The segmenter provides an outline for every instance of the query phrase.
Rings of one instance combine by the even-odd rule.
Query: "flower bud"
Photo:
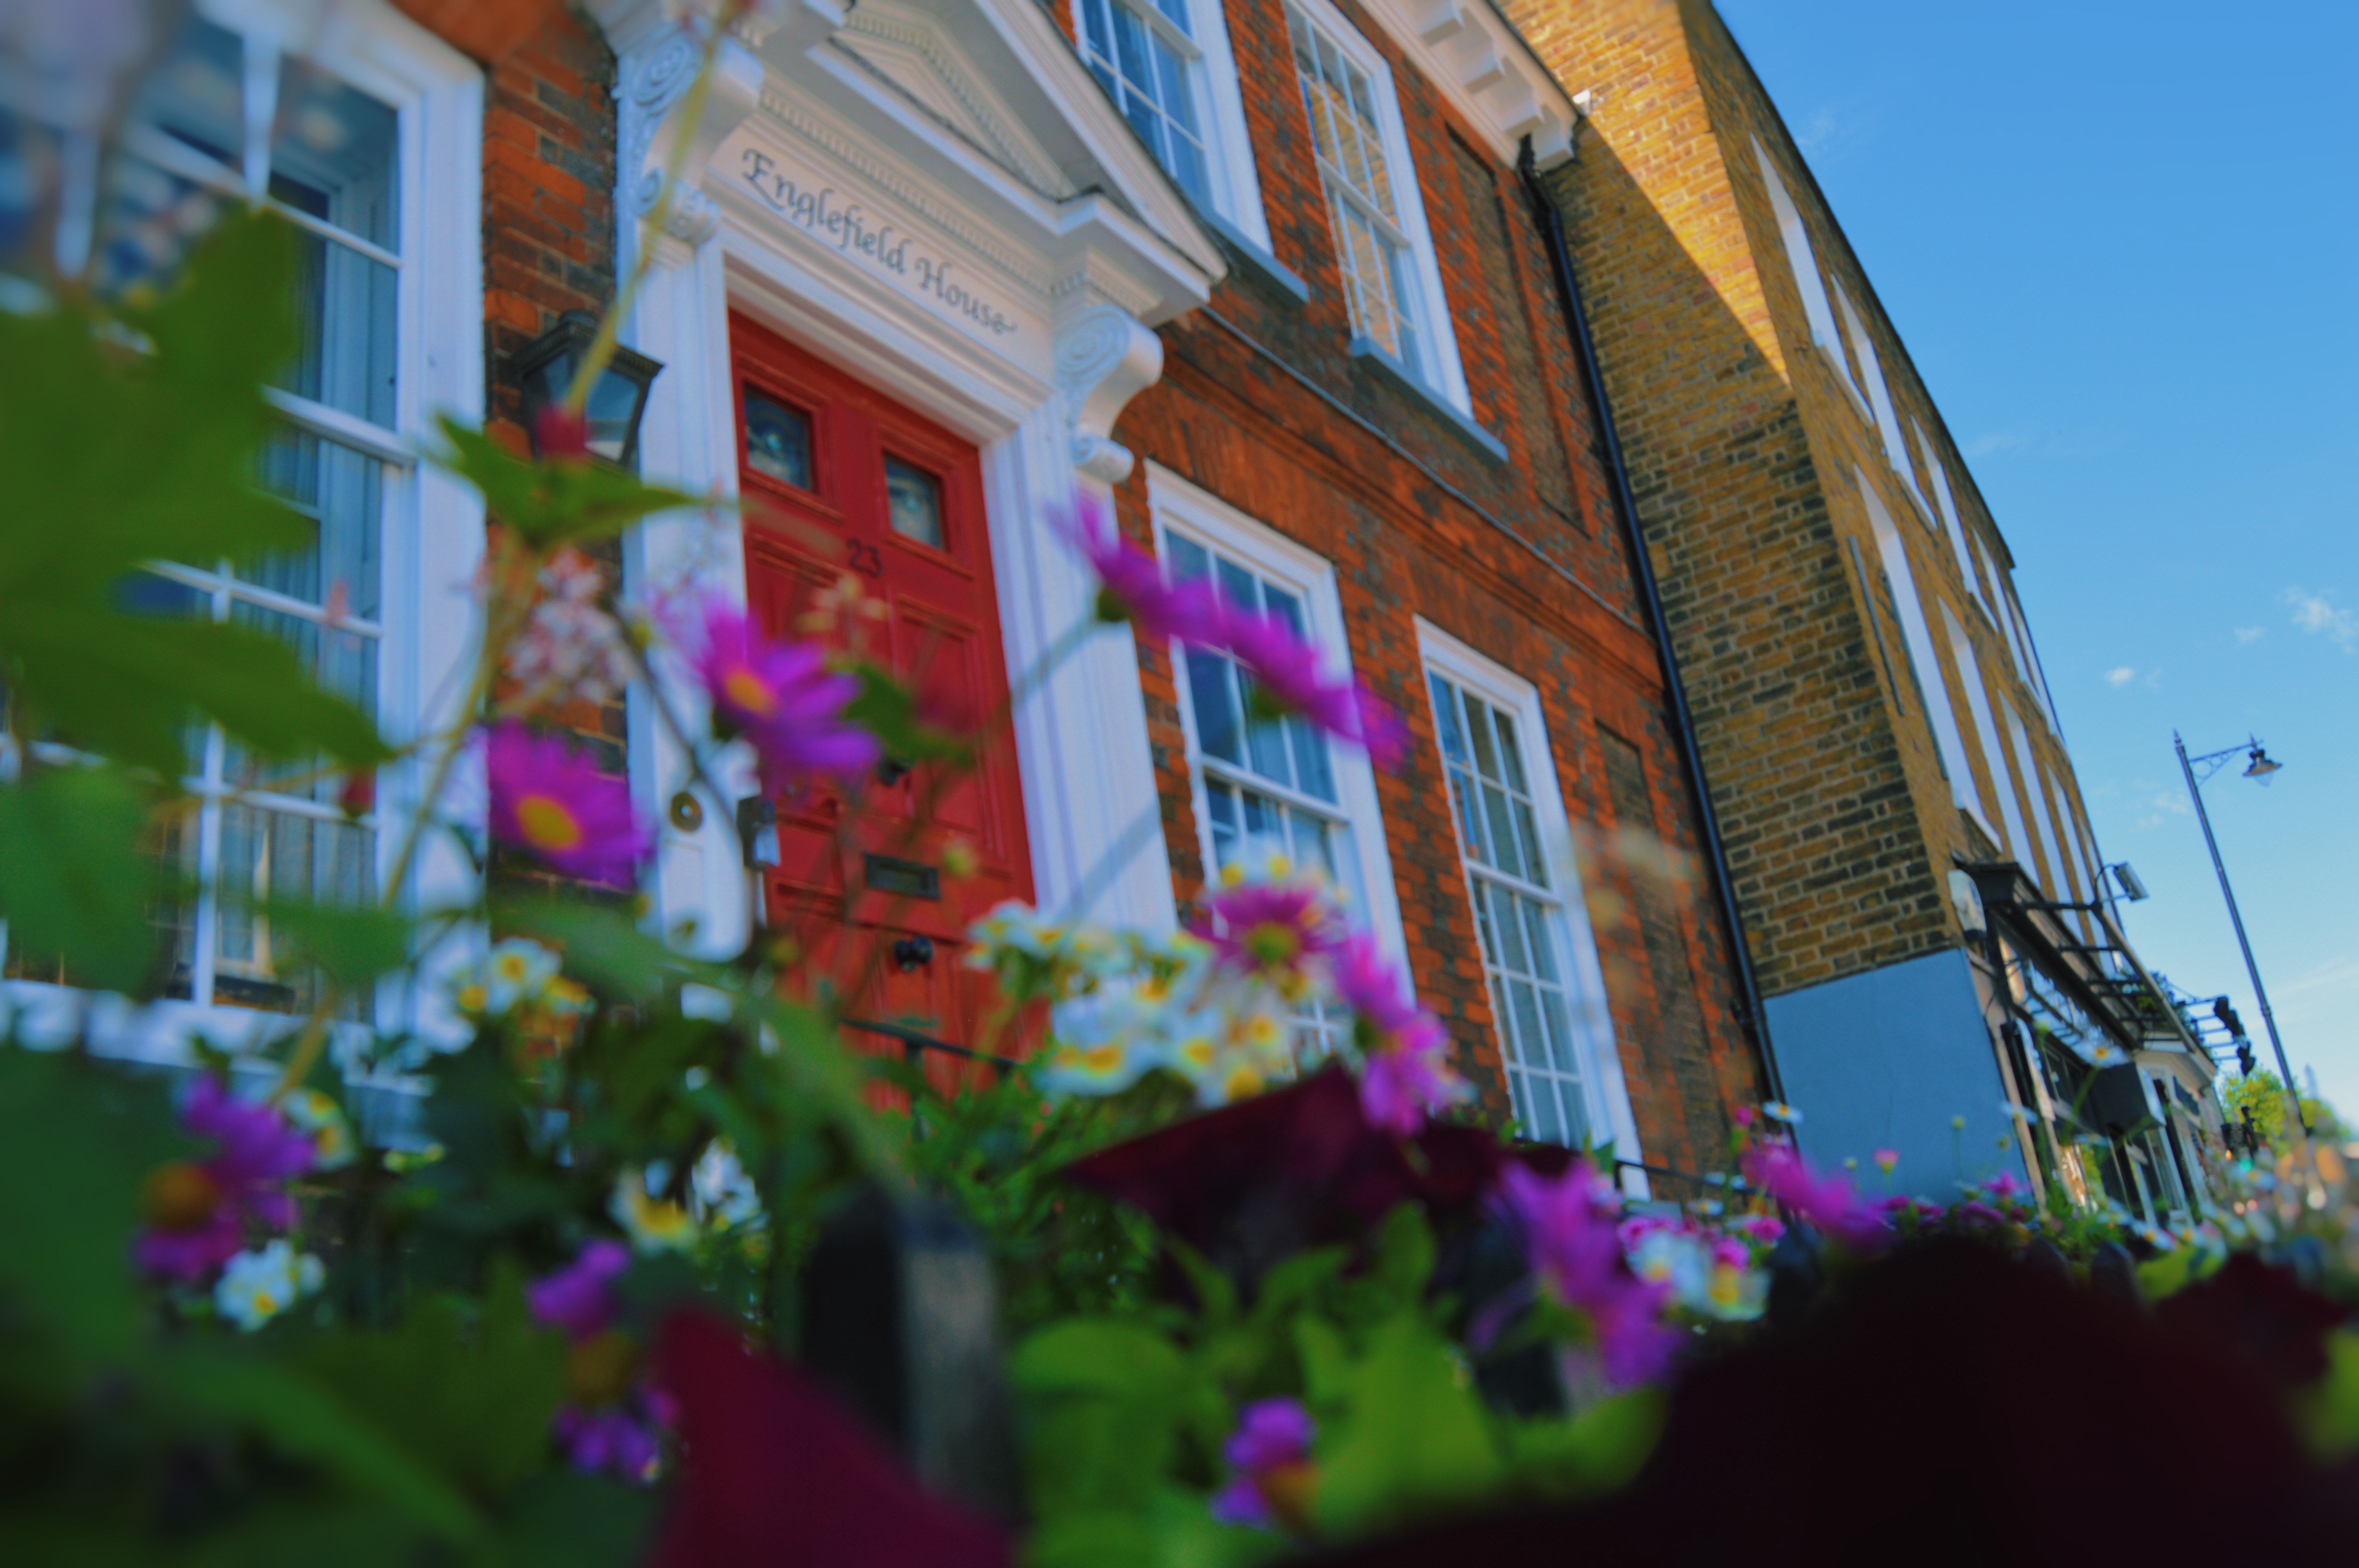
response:
[[[221,1198],[220,1189],[212,1176],[200,1166],[188,1161],[170,1161],[156,1168],[147,1178],[142,1194],[143,1211],[149,1223],[164,1232],[187,1232],[200,1228],[212,1217]]]

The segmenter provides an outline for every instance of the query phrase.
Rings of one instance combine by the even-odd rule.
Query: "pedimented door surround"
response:
[[[685,157],[689,188],[677,194],[625,341],[663,362],[641,437],[645,471],[687,489],[734,495],[738,489],[737,402],[729,363],[732,311],[975,448],[1008,677],[1013,679],[1091,608],[1092,583],[1048,526],[1053,511],[1126,478],[1134,459],[1112,436],[1124,406],[1162,372],[1156,326],[1205,301],[1224,264],[1191,210],[1109,104],[1050,17],[1034,0],[865,0],[854,10],[802,0],[782,20],[732,31]],[[1158,929],[1175,918],[1131,639],[1111,632],[1089,642],[1016,717],[1014,728],[1033,882],[1041,904],[1060,908],[1088,887],[1097,916]],[[670,156],[701,48],[648,0],[591,0],[618,55],[621,157],[616,198],[627,255]],[[693,923],[699,946],[721,951],[742,942],[754,904],[729,812],[708,810],[697,831],[664,828],[655,895],[666,928]],[[745,549],[736,528],[678,516],[650,522],[625,543],[632,580],[745,599]],[[633,708],[629,736],[635,792],[653,820],[689,772],[653,713]],[[751,768],[739,759],[723,788],[752,795]],[[673,698],[693,712],[694,694],[675,685]]]

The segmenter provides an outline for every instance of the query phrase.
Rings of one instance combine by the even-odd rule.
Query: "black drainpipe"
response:
[[[1670,637],[1661,597],[1636,514],[1618,436],[1581,298],[1560,215],[1541,185],[1529,136],[1521,141],[1518,168],[1546,240],[1591,404],[1595,412],[1647,619],[1660,658],[1684,768],[1696,806],[1716,894],[1729,929],[1748,1031],[1761,1057],[1772,1097],[1782,1101],[1786,1096],[1726,860],[1721,832],[1698,745],[1694,723]],[[1582,122],[1577,118],[1571,130],[1576,150]]]

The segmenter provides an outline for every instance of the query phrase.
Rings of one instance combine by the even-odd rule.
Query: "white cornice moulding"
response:
[[[1532,53],[1517,31],[1484,0],[1362,0],[1366,8],[1424,77],[1435,84],[1504,162],[1516,160],[1523,136],[1531,137],[1537,167],[1545,171],[1572,157],[1572,133],[1583,110]]]

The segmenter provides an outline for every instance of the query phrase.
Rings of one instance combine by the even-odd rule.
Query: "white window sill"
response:
[[[1199,216],[1240,264],[1243,275],[1269,291],[1288,297],[1298,306],[1307,305],[1311,296],[1307,282],[1223,215],[1207,209],[1199,209]]]
[[[1353,359],[1370,364],[1383,378],[1446,422],[1453,431],[1495,462],[1507,462],[1509,454],[1504,443],[1468,416],[1444,400],[1440,394],[1414,376],[1396,356],[1370,338],[1353,337],[1348,348]]]

